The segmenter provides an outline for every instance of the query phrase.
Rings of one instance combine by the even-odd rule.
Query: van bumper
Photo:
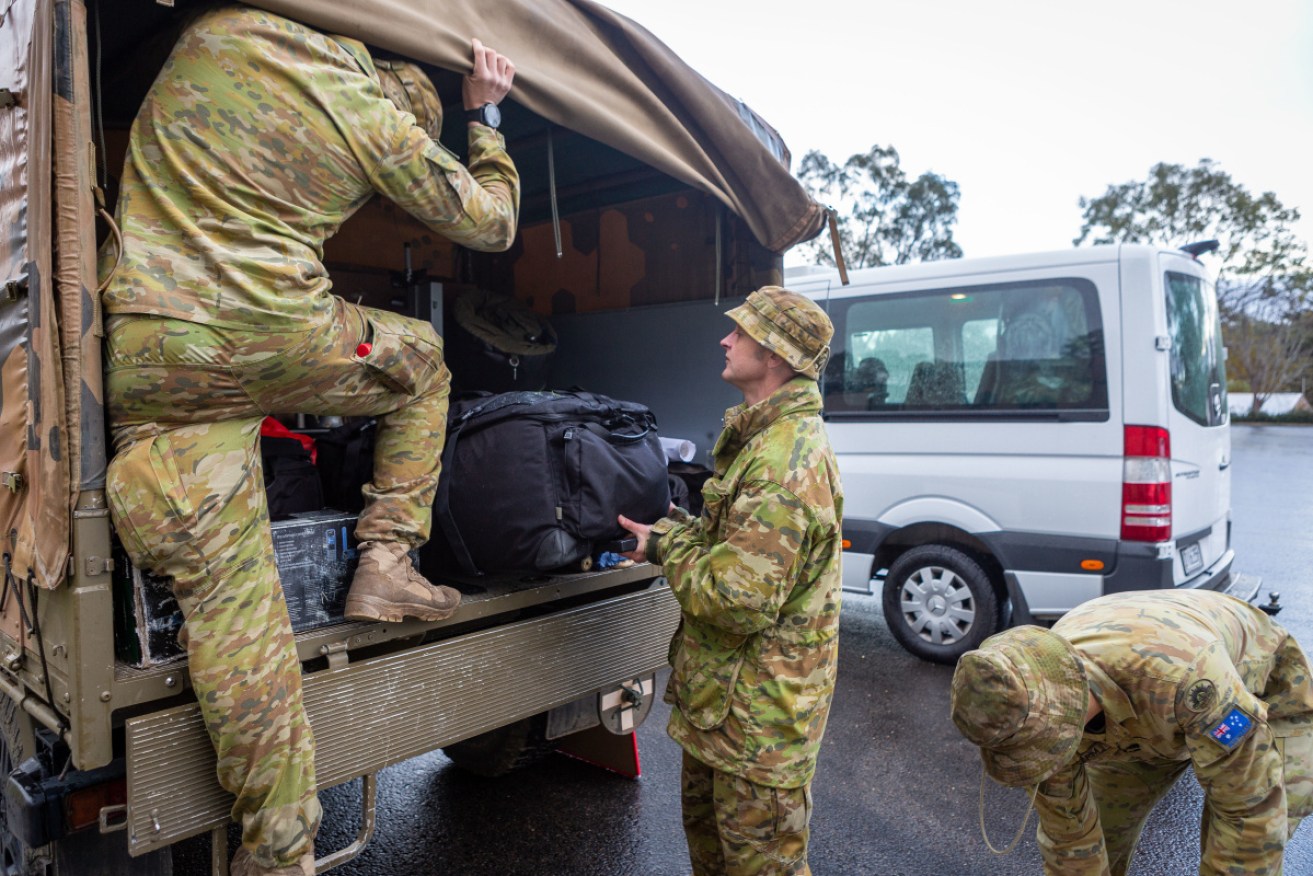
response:
[[[1156,545],[1114,541],[1116,559],[1111,571],[1102,577],[1101,585],[1097,590],[1082,597],[1074,595],[1080,588],[1075,588],[1069,598],[1082,601],[1097,595],[1132,591],[1162,589],[1206,589],[1224,593],[1252,602],[1261,586],[1261,577],[1233,572],[1234,551],[1229,549],[1210,567],[1187,581],[1177,584],[1174,580],[1174,556],[1159,557]],[[1012,607],[1014,623],[1054,620],[1076,604],[1053,605],[1032,609],[1028,602],[1022,579],[1029,576],[1026,572],[1015,572],[1013,568],[1026,569],[1028,565],[1020,564],[1015,567],[1006,564],[1004,577]],[[1047,573],[1050,577],[1063,578],[1075,581],[1086,576]],[[1101,546],[1091,540],[1087,547],[1092,549]],[[1020,559],[1023,564],[1029,555],[1008,559]],[[1100,576],[1090,575],[1089,579],[1098,580]]]
[[[1113,571],[1104,578],[1103,592],[1107,594],[1132,590],[1155,589],[1207,589],[1231,594],[1249,601],[1262,581],[1254,576],[1232,575],[1235,552],[1228,548],[1215,563],[1192,578],[1178,584],[1174,580],[1174,556],[1158,557],[1156,545],[1121,542],[1118,546],[1118,558]]]

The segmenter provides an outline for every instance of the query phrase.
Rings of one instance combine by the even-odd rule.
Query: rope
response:
[[[1031,814],[1034,810],[1034,804],[1039,788],[1038,783],[1031,792],[1027,809],[1023,820],[1011,842],[1002,850],[995,847],[991,842],[987,832],[985,821],[985,796],[986,774],[982,763],[979,793],[979,822],[982,837],[987,847],[993,854],[1002,856],[1012,853],[1022,837]]]

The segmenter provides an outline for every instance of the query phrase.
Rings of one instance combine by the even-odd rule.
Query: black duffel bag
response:
[[[640,522],[652,522],[666,514],[669,504],[666,459],[657,437],[655,416],[644,406],[585,392],[520,392],[485,396],[454,403],[450,412],[435,514],[447,550],[439,553],[456,565],[453,572],[471,575],[486,573],[542,572],[580,564],[608,543],[628,536],[616,521],[618,513]]]

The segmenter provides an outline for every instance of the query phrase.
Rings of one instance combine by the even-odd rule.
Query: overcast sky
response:
[[[1282,203],[1304,214],[1297,231],[1306,243],[1313,237],[1313,0],[1103,0],[1099,3],[1022,0],[601,0],[649,29],[719,87],[749,104],[781,132],[797,163],[806,152],[817,148],[837,163],[876,144],[895,146],[910,177],[929,169],[959,183],[961,195],[956,238],[968,257],[1069,247],[1081,228],[1079,196],[1100,196],[1110,184],[1146,179],[1153,163],[1168,162],[1192,167],[1207,156],[1252,192],[1273,191]]]

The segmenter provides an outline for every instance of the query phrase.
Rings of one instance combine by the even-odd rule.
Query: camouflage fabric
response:
[[[961,733],[979,747],[985,770],[994,780],[1009,786],[1032,786],[1068,763],[1081,739],[1089,702],[1088,686],[1076,652],[1066,640],[1044,628],[1027,624],[988,638],[980,648],[961,656],[954,673],[951,689],[951,717]]]
[[[275,564],[258,444],[259,426],[267,412],[288,411],[379,416],[374,475],[357,528],[357,538],[418,545],[427,539],[445,432],[449,375],[441,360],[441,343],[430,324],[334,299],[334,319],[326,326],[296,333],[238,332],[185,321],[138,316],[113,316],[108,325],[107,387],[115,453],[108,471],[107,495],[116,529],[134,564],[170,578],[186,621],[182,635],[194,689],[217,753],[219,783],[238,797],[232,813],[244,826],[244,845],[265,865],[292,863],[312,839],[318,822],[312,736],[300,698],[300,669]],[[363,358],[357,346],[368,339],[373,347]]]
[[[779,356],[801,375],[817,380],[829,357],[829,343],[833,335],[833,325],[823,309],[806,297],[777,286],[765,286],[750,294],[744,304],[730,310],[725,313],[751,337],[768,350]]]
[[[520,182],[499,134],[483,125],[469,127],[469,170],[386,97],[369,52],[358,41],[325,35],[269,13],[244,7],[225,7],[204,14],[185,31],[146,98],[132,128],[117,213],[124,240],[123,262],[103,298],[109,313],[144,313],[231,328],[286,332],[328,322],[332,318],[331,283],[321,260],[323,243],[376,192],[382,193],[443,237],[478,250],[504,250],[514,241]]]
[[[1086,729],[1070,761],[1040,785],[1035,805],[1040,817],[1038,837],[1047,873],[1074,876],[1127,873],[1146,816],[1179,776],[1191,765],[1207,796],[1202,821],[1200,874],[1235,876],[1273,876],[1280,873],[1284,844],[1301,819],[1313,810],[1313,684],[1307,659],[1293,638],[1267,615],[1247,603],[1210,591],[1147,591],[1111,595],[1087,602],[1061,619],[1052,629],[1074,647],[1089,685],[1104,710]]]
[[[300,698],[300,669],[274,561],[258,447],[258,426],[267,412],[380,416],[374,476],[356,532],[358,539],[418,545],[427,539],[443,438],[449,381],[440,342],[429,324],[347,304],[333,294],[321,259],[323,242],[377,190],[457,244],[488,250],[506,249],[515,237],[519,182],[499,134],[483,126],[470,126],[470,170],[430,137],[413,114],[389,100],[363,43],[328,36],[263,11],[234,6],[204,12],[184,31],[133,123],[117,213],[123,236],[122,262],[104,296],[109,314],[107,405],[115,448],[106,486],[114,523],[134,564],[172,580],[186,620],[183,636],[193,684],[217,752],[219,782],[238,797],[232,814],[243,823],[243,844],[262,866],[291,864],[308,847],[318,825],[312,737]],[[441,108],[418,67],[407,65],[388,81],[433,128]]]
[[[761,785],[715,770],[685,752],[682,769],[682,815],[694,876],[811,876],[806,857],[811,809],[810,785],[787,789]]]
[[[435,141],[440,139],[444,114],[441,99],[431,81],[419,66],[411,62],[395,59],[374,59],[377,74],[384,93],[390,102],[401,111],[411,113],[415,118],[415,124]]]
[[[725,428],[714,449],[715,476],[703,486],[704,512],[699,520],[682,513],[657,522],[648,541],[648,559],[661,564],[682,609],[682,620],[671,646],[672,673],[665,698],[674,705],[668,732],[690,755],[716,769],[770,787],[799,788],[811,782],[835,684],[839,625],[842,493],[838,469],[820,418],[820,395],[815,381],[796,376],[764,401],[750,407],[740,405],[727,411]]]

